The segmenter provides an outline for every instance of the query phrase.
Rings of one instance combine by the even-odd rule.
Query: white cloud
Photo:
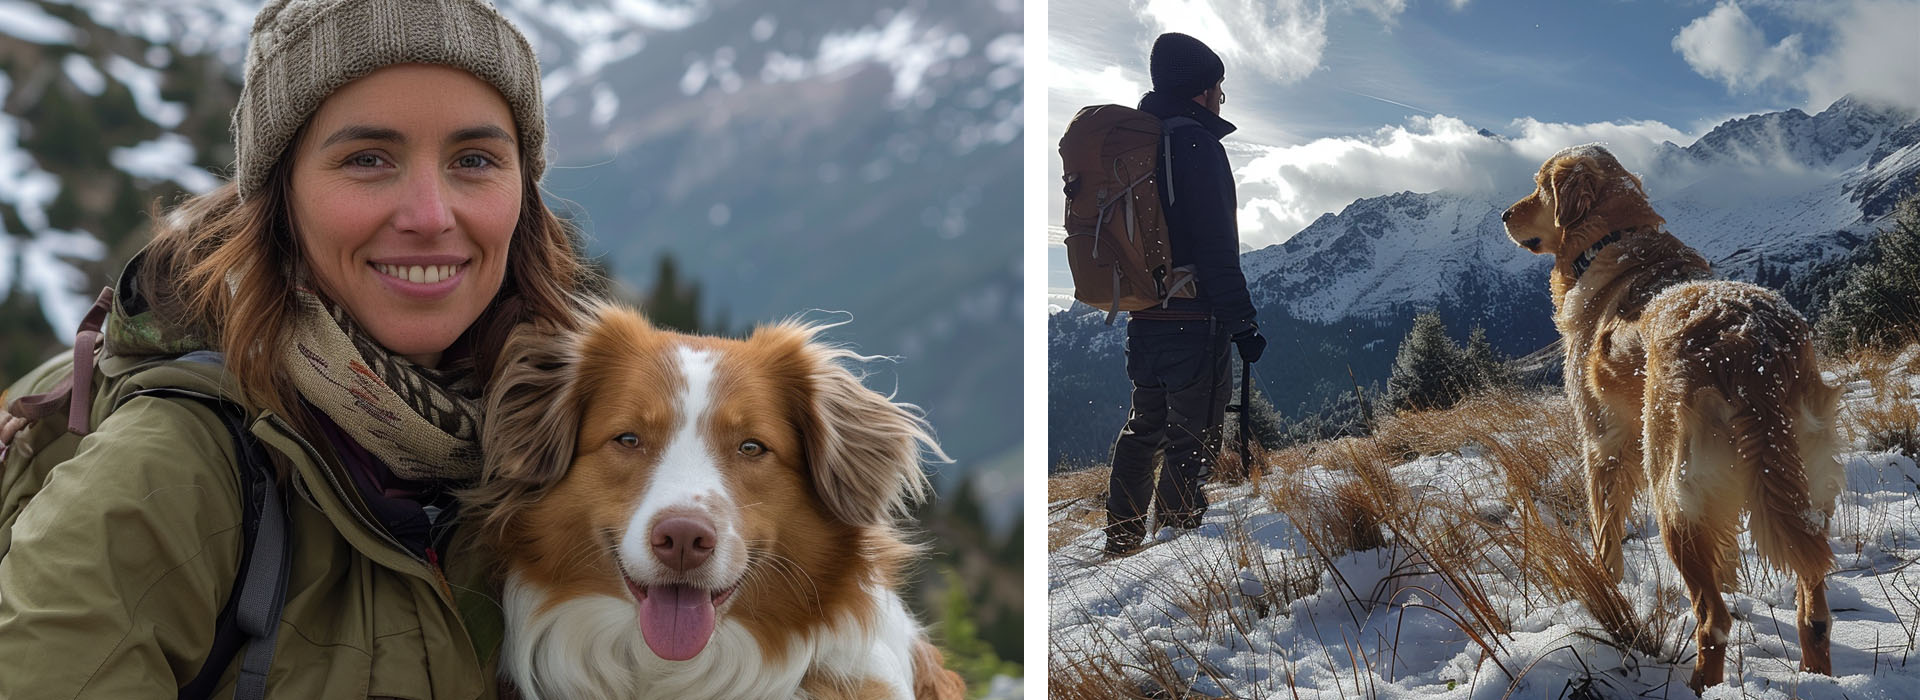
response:
[[[1823,52],[1809,54],[1807,36],[1798,31],[1770,44],[1760,26],[1733,0],[1724,0],[1708,13],[1683,27],[1671,43],[1696,73],[1727,85],[1730,91],[1772,90],[1788,94],[1803,93],[1808,111],[1818,111],[1843,95],[1854,94],[1870,100],[1920,109],[1920,45],[1912,37],[1920,26],[1920,2],[1909,0],[1853,0],[1844,4],[1820,5],[1818,13],[1801,6],[1772,8],[1783,20],[1806,32],[1824,32],[1828,38]]]
[[[1408,0],[1347,0],[1347,5],[1370,13],[1389,26],[1395,24],[1398,16],[1406,11]],[[1464,9],[1470,0],[1446,0],[1446,4],[1454,11],[1459,11]]]
[[[1673,47],[1698,74],[1724,83],[1734,90],[1748,90],[1773,81],[1786,80],[1804,70],[1806,58],[1801,48],[1802,38],[1797,34],[1791,34],[1776,44],[1769,45],[1761,28],[1732,0],[1724,0],[1709,13],[1684,26],[1671,42]]]
[[[1406,0],[1352,0],[1353,5],[1374,15],[1384,22],[1391,22],[1406,9]]]
[[[1920,30],[1920,1],[1856,1],[1835,23],[1831,51],[1815,58],[1804,78],[1809,107],[1819,108],[1848,93],[1871,100],[1920,109],[1920,41],[1915,40],[1915,33]]]
[[[1302,0],[1145,0],[1136,3],[1135,9],[1154,32],[1181,32],[1198,38],[1221,56],[1231,77],[1236,71],[1249,69],[1283,83],[1299,81],[1319,66],[1327,40],[1325,7]]]
[[[1660,122],[1568,124],[1543,122],[1525,117],[1509,124],[1510,137],[1489,136],[1456,117],[1411,117],[1405,125],[1383,127],[1365,136],[1318,139],[1301,145],[1269,149],[1236,169],[1240,203],[1239,222],[1242,242],[1255,248],[1282,242],[1324,213],[1337,212],[1356,199],[1401,191],[1520,195],[1531,186],[1531,176],[1545,158],[1565,146],[1602,141],[1631,168],[1646,168],[1662,141],[1691,142],[1691,136]]]
[[[1147,77],[1111,64],[1096,70],[1053,63],[1049,75],[1051,99],[1067,104],[1100,104],[1112,102],[1132,105],[1147,89],[1147,84],[1141,80]]]

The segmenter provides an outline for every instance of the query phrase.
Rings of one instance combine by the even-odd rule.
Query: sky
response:
[[[1920,0],[1744,1],[1238,0],[1048,0],[1047,141],[1050,156],[1077,108],[1106,102],[1133,105],[1150,86],[1148,55],[1155,36],[1170,30],[1194,35],[1214,48],[1226,65],[1224,117],[1239,127],[1224,143],[1235,171],[1243,249],[1279,244],[1323,214],[1337,212],[1356,199],[1403,191],[1527,192],[1537,165],[1559,147],[1603,141],[1631,167],[1665,140],[1684,147],[1729,118],[1794,108],[1814,114],[1845,94],[1920,110]],[[1070,291],[1059,228],[1064,203],[1057,155],[1047,168],[1049,288]]]

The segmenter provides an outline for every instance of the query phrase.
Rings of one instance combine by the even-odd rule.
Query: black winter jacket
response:
[[[1160,177],[1161,195],[1168,224],[1172,263],[1176,266],[1194,264],[1200,281],[1198,298],[1171,300],[1163,313],[1158,309],[1133,312],[1133,318],[1148,319],[1158,315],[1187,316],[1195,312],[1208,314],[1220,321],[1229,333],[1236,334],[1254,328],[1256,316],[1240,265],[1235,183],[1221,140],[1237,127],[1194,101],[1148,91],[1139,102],[1139,109],[1163,120],[1180,115],[1199,123],[1181,125],[1171,130],[1170,177]]]

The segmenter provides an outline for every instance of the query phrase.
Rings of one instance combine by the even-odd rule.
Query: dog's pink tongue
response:
[[[711,638],[715,624],[715,610],[710,593],[685,585],[656,585],[648,588],[645,599],[640,604],[638,616],[640,629],[649,648],[662,659],[673,661],[690,660],[703,649]]]

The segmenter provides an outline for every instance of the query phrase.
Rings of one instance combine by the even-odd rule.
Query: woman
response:
[[[213,406],[180,395],[212,395],[245,405],[247,427],[275,468],[286,514],[289,569],[266,690],[277,697],[491,697],[500,613],[484,592],[485,562],[446,553],[460,529],[450,493],[478,477],[478,398],[497,347],[514,325],[536,318],[566,318],[587,280],[567,228],[545,207],[538,191],[545,131],[536,58],[522,34],[482,0],[276,0],[256,20],[233,130],[238,155],[233,182],[157,218],[156,239],[127,267],[114,299],[99,367],[108,382],[128,367],[172,367],[170,394],[133,396],[115,408],[95,407],[95,425],[69,459],[31,475],[45,482],[17,513],[11,492],[0,506],[0,523],[17,516],[0,549],[0,697],[171,697],[208,665],[221,611],[242,567],[242,451]],[[15,397],[47,390],[65,365],[51,362],[8,392]],[[218,698],[234,693],[239,658],[213,675]]]

